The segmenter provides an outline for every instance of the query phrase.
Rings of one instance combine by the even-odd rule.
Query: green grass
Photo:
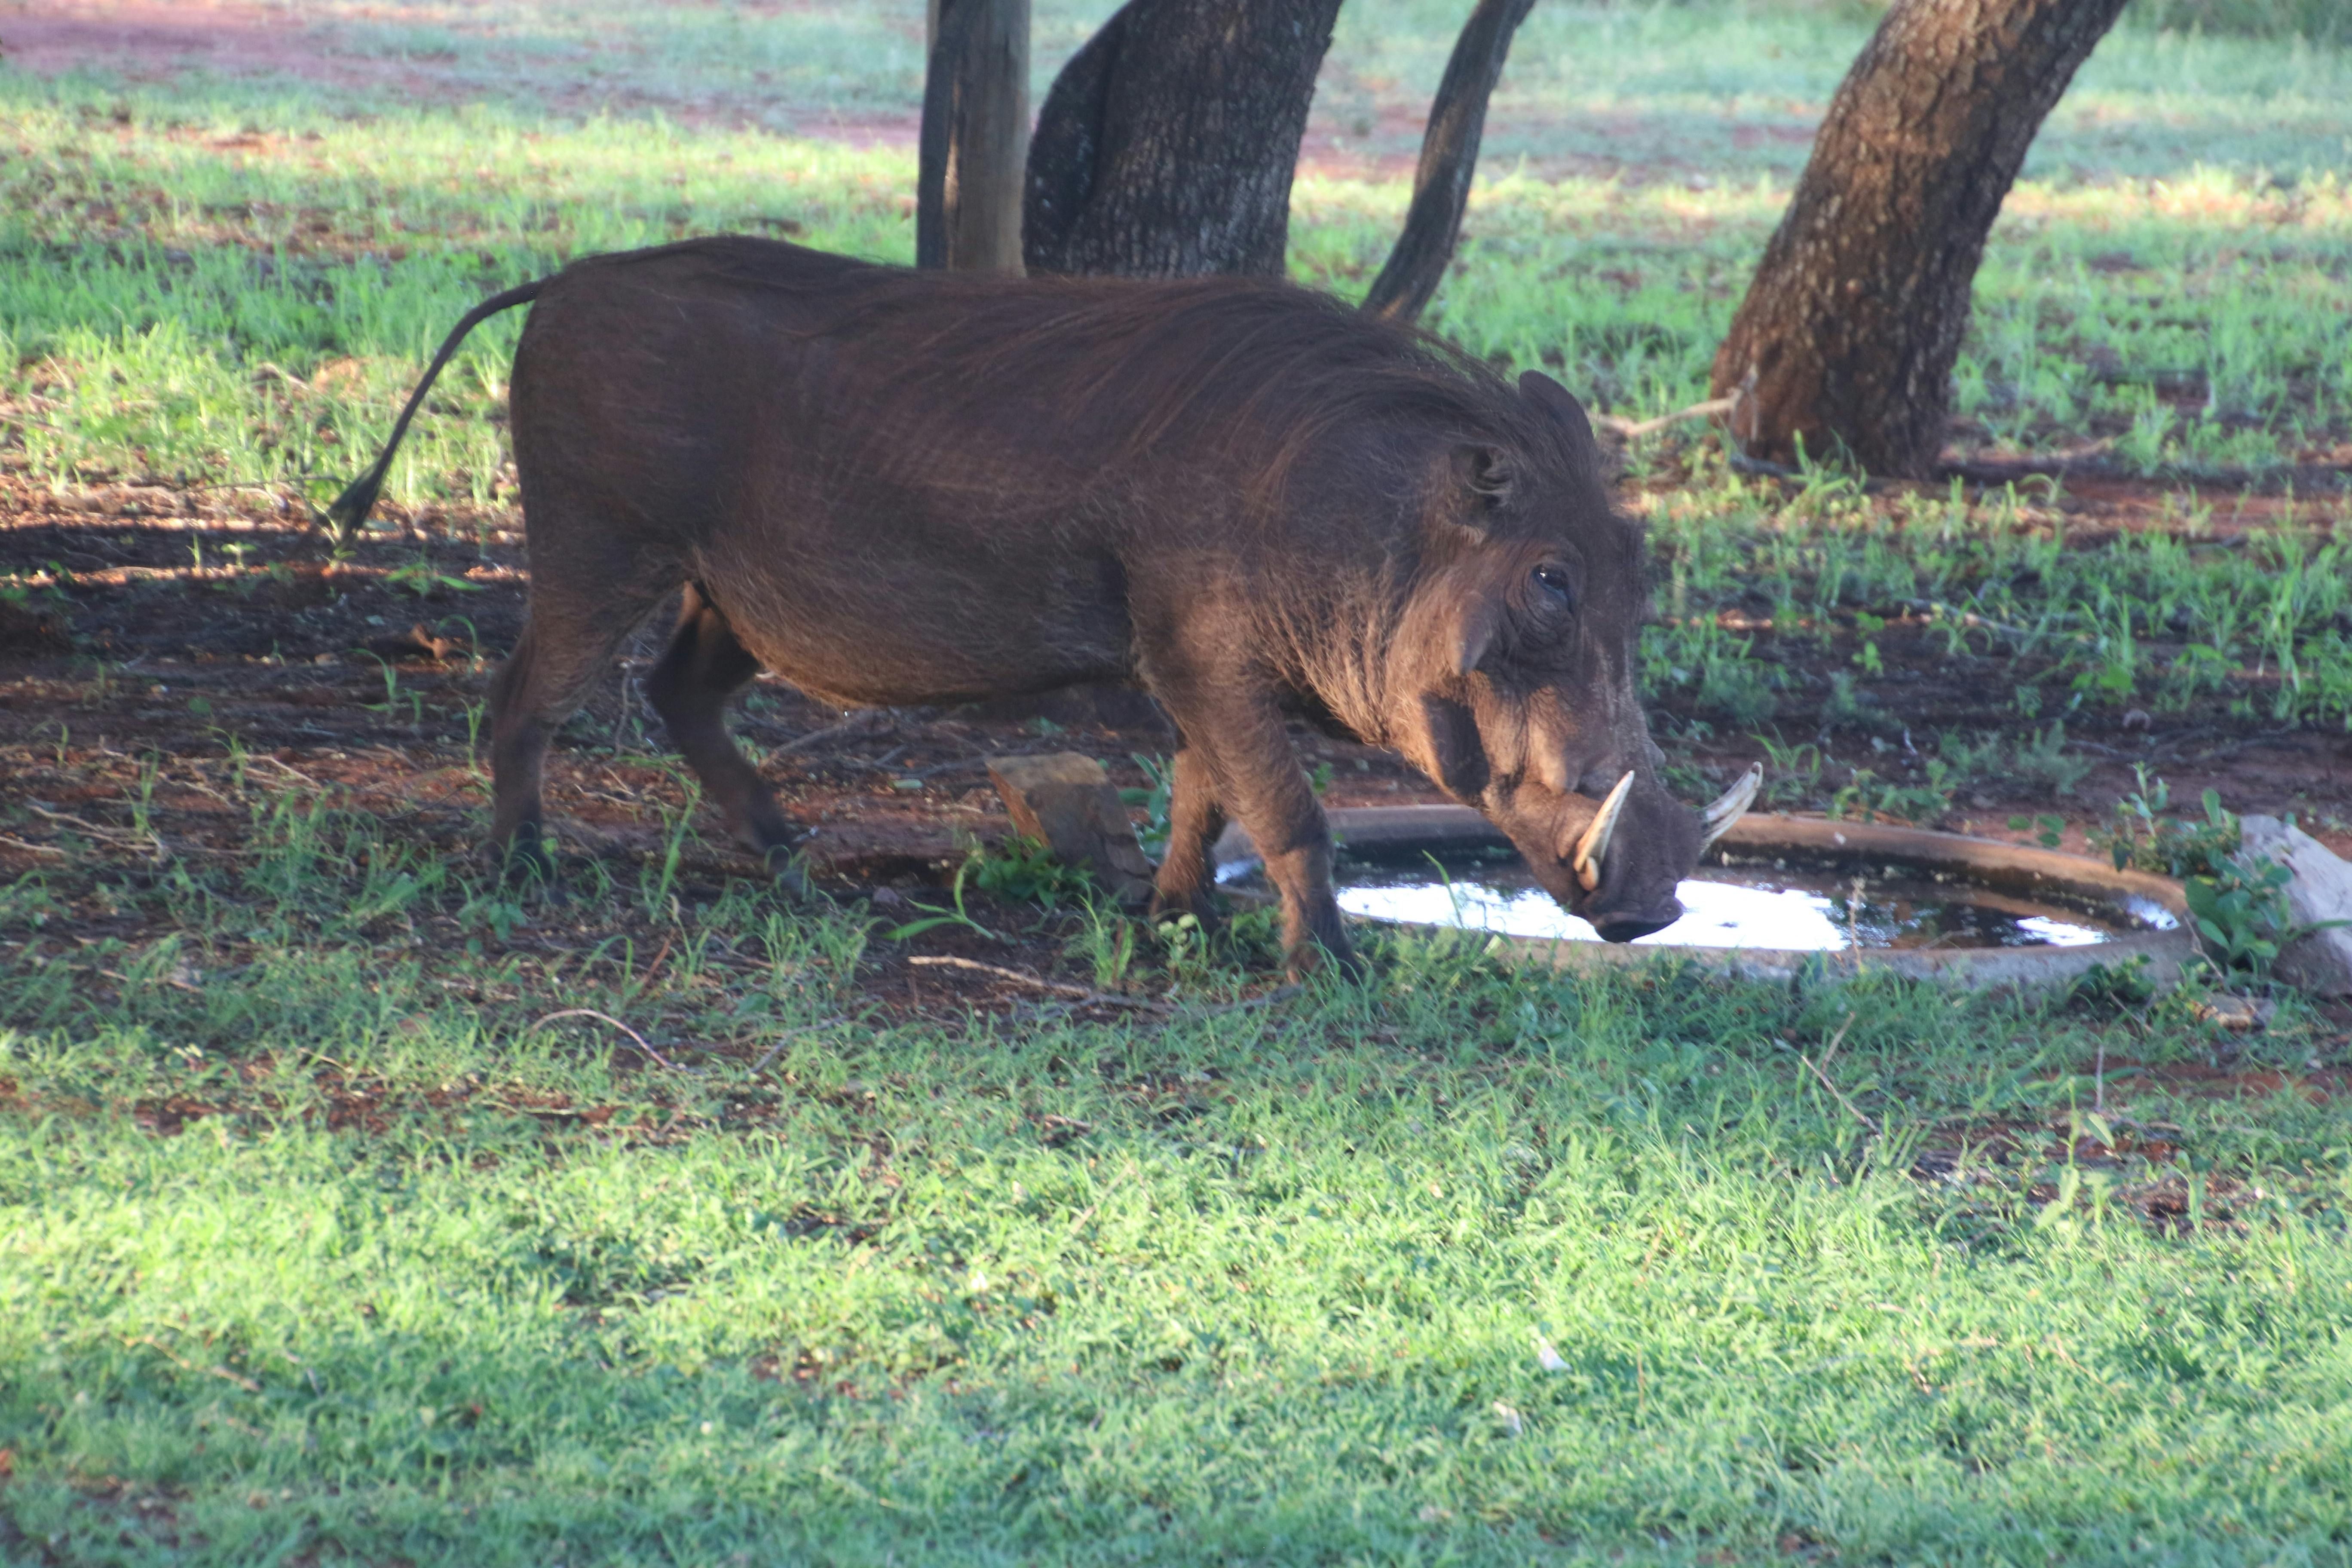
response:
[[[225,755],[114,760],[99,795],[130,835],[162,781],[247,824],[237,852],[157,854],[92,839],[0,897],[0,1558],[62,1563],[1402,1562],[2345,1563],[2352,1554],[2352,1263],[2341,1109],[2266,1086],[2341,1055],[2343,1037],[2291,996],[2264,1033],[2223,1035],[2183,994],[2147,1006],[1970,999],[1877,983],[1780,989],[1510,972],[1448,943],[1381,941],[1372,982],[1221,1013],[1265,978],[1141,934],[1133,976],[1176,1010],[1104,1024],[1054,1007],[907,1015],[876,999],[899,952],[860,909],[800,910],[675,855],[573,867],[571,903],[547,907],[482,882],[459,844]],[[2064,729],[2139,708],[2241,724],[2352,725],[2352,611],[2340,493],[2281,495],[2352,439],[2352,55],[2225,30],[2327,29],[2323,9],[2179,3],[2110,37],[2051,123],[1988,251],[1958,393],[1986,455],[2105,447],[2173,491],[2159,528],[2083,543],[2046,482],[1941,495],[1746,478],[1687,432],[1635,448],[1630,495],[1659,548],[1661,611],[1642,660],[1674,747],[1762,734],[1780,803],[1935,816],[1976,787],[2072,788],[2084,769]],[[432,345],[479,296],[585,253],[746,226],[893,260],[911,255],[911,160],[795,134],[912,107],[914,8],[309,5],[295,9],[354,60],[429,66],[452,100],[402,104],[281,80],[43,81],[0,64],[0,469],[38,489],[128,481],[258,487],[257,508],[321,500],[362,465]],[[1555,369],[1601,408],[1650,415],[1703,395],[1706,363],[1867,18],[1850,10],[1547,5],[1514,50],[1462,253],[1431,321],[1483,353]],[[1354,0],[1327,73],[1309,154],[1404,152],[1462,6]],[[510,321],[483,330],[410,438],[389,494],[428,523],[511,502],[499,420]],[[1294,270],[1344,292],[1364,287],[1395,230],[1406,185],[1314,165],[1297,190]],[[1923,644],[2006,696],[2012,724],[1916,737],[1870,691],[1868,660]],[[1020,960],[1102,961],[1108,916],[1058,915]],[[1040,5],[1039,82],[1106,6]],[[1855,675],[1823,696],[1787,654],[1833,646]],[[40,748],[7,738],[15,783],[67,800]],[[581,1007],[612,1014],[688,1071],[648,1061]]]
[[[1720,619],[1727,612],[1760,619],[1793,645],[1876,634],[1887,622],[1905,622],[1948,658],[1974,658],[2021,685],[2020,717],[2031,719],[2143,709],[2352,729],[2352,560],[2340,539],[2286,520],[2247,539],[2217,536],[2210,504],[2186,503],[2169,529],[2121,532],[2099,544],[2069,547],[2063,514],[2005,489],[1979,502],[1917,496],[1877,505],[1849,480],[1822,474],[1797,494],[1740,482],[1651,498],[1653,540],[1664,559],[1668,616],[1644,630],[1644,675],[1654,694],[1693,693],[1702,718],[1752,726],[1772,717],[1771,694],[1793,678],[1764,664]],[[2341,516],[2322,502],[2305,513],[2313,521]]]
[[[10,925],[91,899],[179,934],[0,969],[0,1436],[15,1464],[0,1514],[46,1561],[518,1563],[809,1561],[1720,1562],[1812,1547],[1851,1562],[2342,1561],[2352,1516],[2344,1342],[2352,1305],[2341,1118],[2298,1097],[2176,1098],[2151,1073],[2230,1048],[2176,1001],[2132,1020],[1870,984],[1790,993],[1654,977],[1553,980],[1495,970],[1466,944],[1384,943],[1375,983],[1213,1016],[1235,975],[1148,956],[1138,975],[1187,1008],[1169,1020],[890,1022],[847,984],[877,952],[856,911],[800,912],[740,884],[640,900],[629,888],[527,911],[373,820],[225,762],[168,763],[253,815],[241,860],[93,864],[11,890]],[[2292,1005],[2240,1064],[2295,1066],[2318,1039]],[[665,1071],[594,1020],[530,1021],[577,1006],[621,1017],[679,1066]]]

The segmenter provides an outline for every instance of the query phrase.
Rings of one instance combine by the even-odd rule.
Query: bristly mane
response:
[[[1097,470],[1124,467],[1177,435],[1191,450],[1213,450],[1258,502],[1277,502],[1286,474],[1328,436],[1346,427],[1408,426],[1458,440],[1510,446],[1539,458],[1561,449],[1561,433],[1486,363],[1435,335],[1367,316],[1329,296],[1278,281],[1230,278],[1160,280],[1059,277],[1023,280],[873,266],[828,272],[822,282],[838,311],[821,335],[892,350],[890,384],[982,415],[1014,387],[1024,414],[1101,437],[1067,444]],[[744,283],[791,288],[763,255],[746,252],[723,269]],[[897,435],[919,445],[919,431]]]

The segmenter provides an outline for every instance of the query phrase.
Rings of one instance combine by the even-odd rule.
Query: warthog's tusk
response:
[[[1702,816],[1702,853],[1727,832],[1749,808],[1759,788],[1763,774],[1761,763],[1753,764],[1728,790],[1704,809]]]
[[[1596,889],[1601,880],[1601,865],[1606,854],[1621,808],[1636,775],[1629,770],[1606,796],[1595,816],[1576,845],[1571,864],[1581,886],[1588,891]]]

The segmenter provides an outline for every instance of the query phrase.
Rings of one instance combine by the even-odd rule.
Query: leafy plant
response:
[[[2211,876],[2189,877],[2182,884],[2192,925],[2212,960],[2224,971],[2239,971],[2264,980],[2283,948],[2306,931],[2290,921],[2284,889],[2292,879],[2291,869],[2274,861],[2252,867],[2231,861],[2221,864]]]
[[[1049,910],[1083,900],[1094,889],[1094,881],[1086,869],[1056,859],[1049,847],[1035,838],[1013,835],[993,851],[974,845],[964,863],[976,887],[1009,902],[1036,902]]]
[[[2151,777],[2144,764],[2135,765],[2137,788],[2116,805],[2112,826],[2090,828],[2087,836],[2094,848],[2105,851],[2117,869],[2136,868],[2175,878],[2220,875],[2242,842],[2238,818],[2222,808],[2217,790],[2202,792],[2203,820],[2184,822],[2160,816],[2170,807],[2169,787],[2161,777]]]
[[[1131,758],[1147,781],[1145,787],[1126,787],[1119,792],[1122,802],[1131,807],[1144,807],[1147,819],[1136,828],[1139,840],[1147,856],[1156,862],[1164,858],[1170,826],[1172,794],[1172,759],[1131,752]]]
[[[436,570],[429,561],[420,559],[386,571],[383,580],[387,586],[404,589],[422,599],[430,599],[444,590],[470,593],[481,591],[483,584]]]
[[[2032,816],[2018,815],[2010,816],[2007,825],[2011,831],[2034,833],[2036,842],[2045,848],[2054,849],[2060,847],[2065,824],[2063,817],[2045,814]]]
[[[1834,818],[1855,817],[1866,823],[1886,818],[1913,825],[1930,824],[1948,814],[1952,800],[1948,767],[1937,759],[1930,758],[1924,763],[1925,780],[1915,784],[1882,779],[1870,768],[1854,769],[1848,783],[1832,796],[1828,815]]]
[[[950,885],[951,909],[944,910],[933,905],[915,901],[913,907],[925,912],[924,917],[896,926],[884,933],[886,941],[903,942],[940,927],[954,925],[964,927],[992,942],[1002,940],[995,933],[970,916],[965,905],[965,882],[982,857],[977,847],[958,868]]]
[[[1820,747],[1809,742],[1788,743],[1776,737],[1759,734],[1752,737],[1765,752],[1767,763],[1763,797],[1769,805],[1801,805],[1818,797],[1825,758]]]

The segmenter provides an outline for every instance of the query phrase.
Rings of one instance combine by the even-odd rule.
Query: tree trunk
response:
[[[1713,393],[1732,397],[1731,429],[1751,456],[1786,463],[1802,447],[1816,458],[1841,448],[1869,472],[1917,477],[1930,472],[1939,453],[1948,406],[1950,375],[1967,320],[1970,288],[1989,231],[2038,128],[2126,0],[1897,0],[1834,97],[1790,204],[1712,366]]]
[[[961,270],[1020,271],[1023,179],[1028,136],[1029,0],[930,0],[929,48],[919,156],[917,265]]]
[[[1363,309],[1388,319],[1409,321],[1416,318],[1433,295],[1454,248],[1476,163],[1488,101],[1506,62],[1513,37],[1534,0],[1478,0],[1454,49],[1433,102],[1416,174],[1414,193],[1401,236],[1364,301]]]
[[[1217,273],[1282,274],[1286,266],[1290,188],[1314,85],[1341,0],[1129,0],[1062,70],[1045,102],[1029,152],[1024,256],[1032,272],[1170,277]]]

